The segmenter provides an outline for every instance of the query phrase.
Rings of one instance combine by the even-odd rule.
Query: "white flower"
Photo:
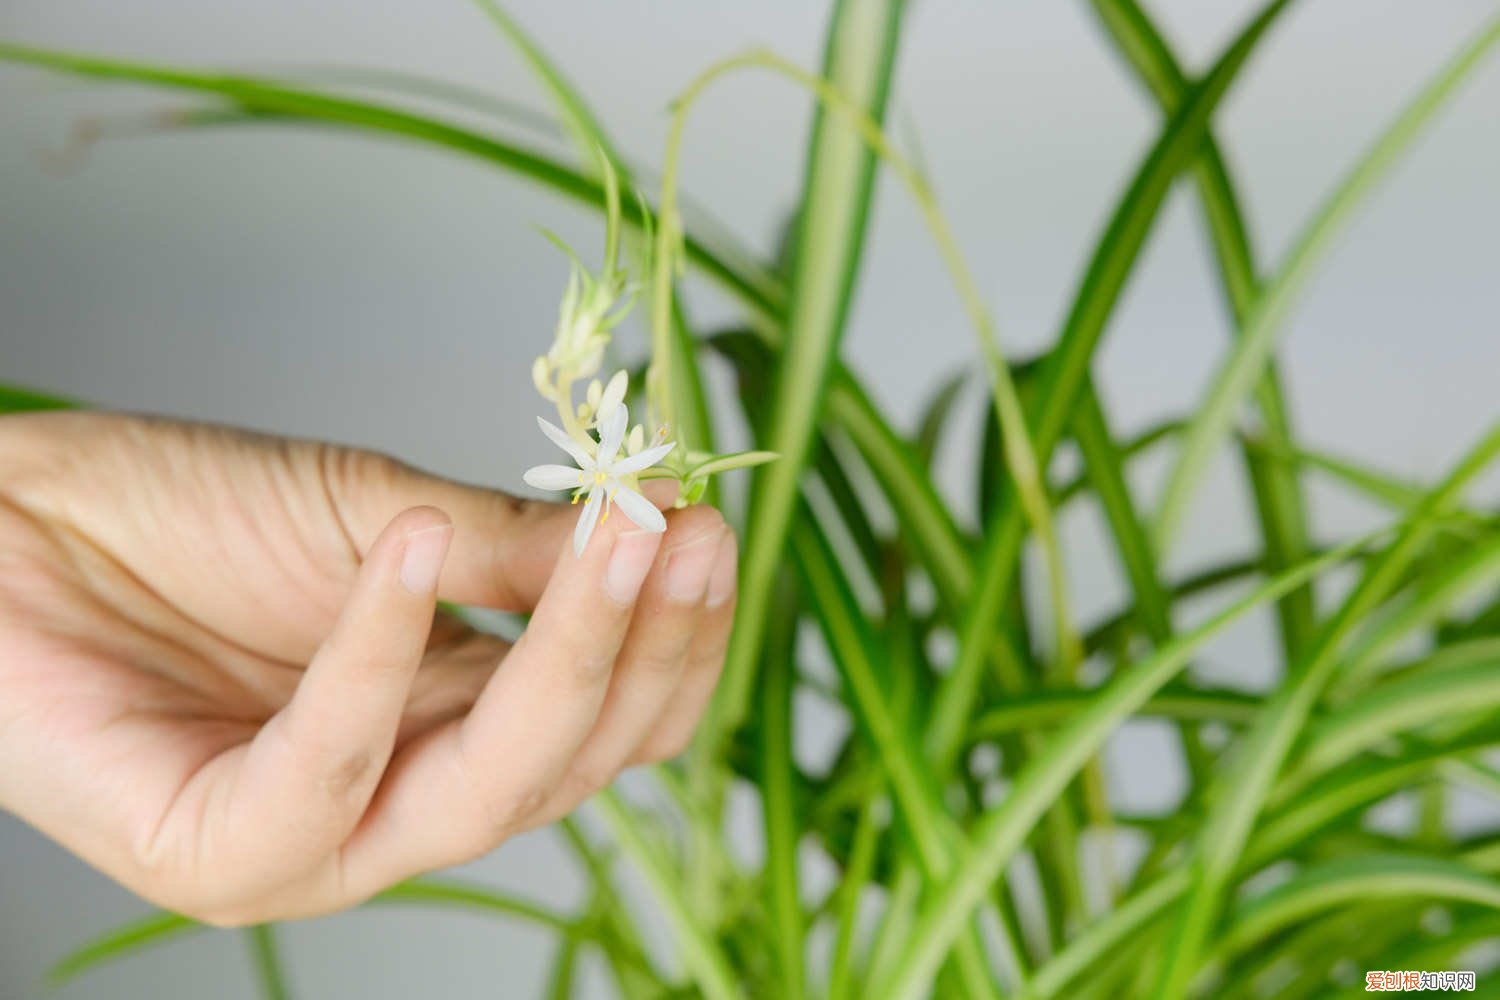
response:
[[[664,443],[627,457],[619,456],[628,423],[628,409],[622,404],[613,407],[601,422],[598,444],[594,455],[560,428],[539,417],[538,424],[545,435],[572,457],[578,466],[542,465],[527,470],[523,477],[527,484],[542,490],[575,490],[574,503],[586,495],[586,502],[574,533],[575,553],[581,556],[601,516],[607,519],[611,503],[616,505],[637,525],[646,531],[663,532],[666,526],[664,516],[653,504],[634,489],[635,475],[661,461],[675,446],[675,442]]]

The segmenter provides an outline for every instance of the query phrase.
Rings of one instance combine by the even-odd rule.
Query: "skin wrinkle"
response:
[[[304,584],[307,574],[293,571],[274,543],[277,538],[291,537],[299,550],[307,552],[306,534],[297,528],[295,518],[287,518],[287,531],[281,524],[269,525],[259,511],[266,509],[282,512],[296,509],[299,491],[294,488],[299,480],[287,459],[289,451],[303,445],[275,440],[261,441],[230,430],[196,433],[192,444],[207,458],[214,449],[205,447],[204,433],[214,433],[248,460],[253,458],[253,446],[269,444],[274,461],[254,463],[265,468],[264,481],[237,482],[231,471],[236,465],[221,469],[213,463],[199,460],[192,464],[217,471],[224,479],[205,490],[204,507],[215,507],[234,520],[244,534],[258,541],[260,551],[275,553],[283,582],[290,581],[297,590],[297,598],[322,610],[330,617],[338,612],[338,600],[329,595],[341,596],[348,580],[328,571],[326,565],[308,554],[307,566],[329,584],[327,591]],[[308,649],[296,652],[286,650],[276,657],[298,668],[323,637],[310,634],[306,640]],[[257,504],[260,488],[268,488],[275,502],[271,504]],[[350,559],[342,568],[358,567],[358,559]],[[228,498],[228,504],[214,504],[214,500]]]
[[[56,449],[61,466],[30,480],[31,489],[18,496],[10,482],[0,488],[12,494],[13,502],[32,515],[33,528],[51,538],[83,580],[100,584],[106,579],[93,572],[77,557],[80,551],[94,556],[149,597],[155,605],[218,641],[221,647],[192,651],[202,656],[219,657],[231,649],[239,662],[266,663],[270,661],[196,617],[173,605],[162,593],[129,568],[122,553],[112,551],[98,541],[88,527],[96,518],[69,501],[70,491],[58,487],[76,476],[90,483],[98,478],[100,470],[88,461],[75,465],[76,454],[69,449]],[[132,442],[149,456],[158,457],[164,449],[151,441],[148,431],[154,428],[176,433],[181,431],[181,425],[163,419],[131,417],[122,419],[118,435]],[[137,478],[152,479],[127,462],[124,467],[102,469],[105,483],[132,483]],[[116,615],[150,633],[161,632],[137,614],[130,614],[130,602],[119,600],[107,605]],[[176,483],[197,482],[195,475],[182,476],[169,468],[162,471]],[[116,446],[103,448],[105,458],[119,459],[122,451]],[[133,505],[134,509],[150,512],[154,506],[147,497],[146,502]],[[71,491],[90,495],[109,495],[107,488],[98,490]],[[89,420],[85,415],[69,414],[68,418]],[[281,665],[301,670],[301,665],[288,662]],[[87,459],[99,459],[90,449]],[[169,530],[159,532],[165,537],[172,536]]]
[[[248,451],[269,444],[275,455],[268,478],[280,510],[298,513],[290,519],[292,530],[278,533],[279,538],[291,537],[303,558],[303,566],[293,566],[288,559],[278,559],[284,578],[298,587],[300,598],[322,611],[330,621],[339,611],[350,580],[363,560],[339,504],[329,475],[340,463],[340,449],[323,443],[247,437],[235,442]],[[256,537],[266,538],[264,522],[241,502],[244,493],[229,483],[228,492]],[[313,539],[326,537],[329,532],[297,526],[312,524],[315,520],[332,527],[339,541],[329,551],[316,548]],[[303,504],[308,482],[315,484],[323,503]],[[322,580],[324,587],[310,586],[303,583],[310,574]],[[314,650],[324,637],[309,637]],[[268,538],[265,551],[277,551]]]
[[[134,629],[142,639],[179,654],[180,659],[200,660],[206,655],[222,655],[223,649],[200,650],[168,637],[162,630],[168,625],[178,625],[183,620],[152,588],[107,552],[94,545],[69,524],[40,519],[0,499],[0,506],[23,521],[23,528],[44,541],[53,558],[48,560],[32,555],[33,566],[16,568],[14,553],[9,558],[11,572],[6,575],[30,581],[11,595],[11,603],[39,622],[48,621],[45,612],[54,607],[82,606],[85,611],[117,618]],[[109,576],[90,564],[91,558],[137,593],[130,596],[147,598],[169,621],[160,625],[131,610],[132,600],[106,600],[106,594],[116,592],[121,588],[103,586],[111,581]],[[122,650],[99,644],[98,638],[54,627],[49,631],[56,639],[103,659]],[[181,682],[184,676],[152,667],[158,656],[140,656],[137,642],[122,647],[146,671]],[[61,576],[52,568],[60,558],[74,573]],[[37,600],[50,594],[58,599]]]
[[[185,769],[173,792],[165,798],[163,807],[153,820],[138,826],[139,835],[134,847],[134,855],[143,872],[150,874],[173,871],[175,866],[162,864],[163,836],[169,822],[179,806],[185,793],[205,771],[228,752],[241,745],[255,734],[255,727],[245,726],[237,730],[225,732],[223,745],[205,751],[195,763]],[[226,723],[226,731],[231,727]]]
[[[159,858],[164,837],[171,827],[177,814],[186,807],[183,803],[191,801],[199,818],[188,826],[192,834],[186,865],[180,859],[163,870],[177,877],[178,881],[193,885],[206,881],[198,876],[206,859],[213,857],[211,845],[205,843],[214,833],[229,828],[222,822],[211,822],[208,817],[215,812],[226,816],[229,803],[234,801],[241,769],[227,766],[232,756],[242,757],[248,752],[249,742],[234,745],[207,759],[188,774],[176,794],[169,799],[157,825],[155,834],[150,843],[154,856]],[[230,772],[228,780],[210,783],[205,794],[198,794],[197,789],[215,765]],[[195,910],[203,912],[198,905]]]
[[[333,618],[340,606],[351,575],[360,563],[354,546],[346,541],[336,560],[343,573],[330,569],[329,559],[319,558],[307,545],[308,534],[319,534],[315,525],[309,532],[300,520],[285,515],[302,506],[298,501],[306,492],[295,487],[320,482],[316,453],[332,447],[320,443],[277,438],[250,431],[213,425],[199,426],[153,417],[129,419],[126,436],[134,439],[134,447],[165,466],[160,471],[179,487],[188,483],[198,491],[193,503],[201,510],[214,510],[219,518],[233,517],[234,527],[263,542],[260,551],[279,554],[282,546],[272,543],[289,537],[309,556],[305,567],[291,567],[282,559],[283,579],[298,587],[297,602],[307,602]],[[323,636],[308,636],[303,650],[274,659],[300,672]],[[202,615],[188,615],[194,625],[243,650],[242,642],[205,622]],[[177,545],[178,533],[172,524],[158,523],[155,530],[163,545]],[[284,522],[274,540],[267,535],[268,524],[259,511],[274,510]],[[342,531],[346,528],[337,512],[325,508],[311,510]],[[269,485],[276,503],[246,506],[245,498],[255,498]],[[264,472],[248,482],[240,482],[229,471],[247,467]],[[106,478],[133,482],[140,474],[124,467]],[[308,569],[328,585],[325,590],[306,586]],[[151,513],[159,508],[153,497],[147,496],[135,507]],[[205,470],[220,470],[221,480],[205,480]],[[224,461],[217,457],[227,449],[237,461]],[[282,459],[268,464],[263,456],[268,453]],[[188,558],[202,558],[202,553],[188,552]],[[157,434],[166,435],[166,441],[155,440]]]
[[[511,610],[523,607],[526,603],[520,590],[510,578],[511,568],[521,563],[517,549],[528,544],[531,532],[522,527],[526,521],[538,521],[548,506],[527,499],[503,494],[497,502],[499,516],[516,525],[518,530],[502,533],[494,539],[494,555],[491,561],[493,578],[493,591],[496,595],[496,607],[503,610]]]
[[[96,604],[136,630],[144,639],[178,656],[143,656],[131,646],[133,654],[127,658],[140,669],[199,693],[208,703],[219,705],[232,700],[258,706],[259,711],[249,714],[246,721],[265,721],[278,696],[295,684],[295,678],[288,678],[290,683],[272,685],[278,690],[268,690],[263,680],[267,665],[291,669],[291,665],[267,661],[176,610],[161,595],[114,556],[93,544],[70,525],[49,525],[42,528],[59,543],[59,548],[86,586],[74,588],[73,600]],[[95,557],[121,581],[137,592],[160,617],[149,617],[141,611],[139,601],[106,598],[118,588],[106,586],[110,578],[88,565],[83,555]],[[202,632],[206,640],[201,648],[167,634],[166,628],[177,625],[177,632],[193,636],[193,629],[180,629],[183,620]],[[205,687],[205,682],[232,679],[238,684],[238,689],[215,690]],[[217,666],[214,670],[204,670],[202,665],[211,659]]]
[[[327,505],[327,511],[345,547],[345,554],[350,564],[359,564],[361,554],[339,498],[339,492],[333,487],[334,477],[330,473],[331,467],[338,462],[338,452],[328,445],[316,445],[316,459],[313,463],[318,475],[318,481]],[[290,468],[292,461],[290,450],[284,447],[282,451],[284,459]]]

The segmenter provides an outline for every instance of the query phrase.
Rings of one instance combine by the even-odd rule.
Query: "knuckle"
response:
[[[589,690],[595,688],[608,678],[614,666],[614,657],[607,652],[594,647],[583,647],[573,650],[568,658],[570,678],[580,690]]]
[[[723,667],[728,650],[729,640],[727,631],[722,634],[711,637],[707,643],[691,650],[689,669],[694,675],[707,675],[716,684]]]
[[[478,825],[476,837],[471,846],[475,857],[486,853],[520,831],[527,819],[539,811],[550,797],[550,790],[539,784],[530,784],[489,797],[483,801],[481,821]]]
[[[600,628],[582,628],[551,645],[530,630],[523,633],[511,651],[511,657],[519,661],[536,654],[541,659],[557,664],[557,669],[565,684],[579,692],[591,691],[606,681],[614,669],[616,648],[602,648],[599,636]]]
[[[569,509],[554,502],[524,498],[501,492],[486,493],[488,507],[484,519],[484,524],[496,526],[496,530],[487,532],[489,558],[485,561],[488,568],[488,586],[496,605],[506,608],[521,608],[528,605],[527,595],[535,596],[536,584],[528,581],[535,577],[548,578],[546,568],[556,551],[542,543],[555,528],[561,511]]]
[[[664,546],[692,539],[713,531],[722,530],[726,524],[723,515],[714,507],[702,504],[698,504],[670,512],[668,519],[668,537],[662,541]]]
[[[693,733],[685,730],[681,734],[668,739],[662,748],[663,760],[679,757],[688,751],[692,743]]]
[[[689,749],[692,739],[692,732],[686,728],[670,732],[657,734],[647,741],[642,754],[644,761],[651,763],[657,763],[678,757]]]
[[[503,829],[508,833],[514,830],[517,825],[541,809],[550,796],[551,788],[539,783],[533,783],[522,786],[500,800],[499,814],[503,821]]]
[[[367,746],[353,746],[322,731],[308,719],[295,713],[289,717],[283,717],[284,724],[279,728],[280,736],[295,767],[312,782],[333,806],[341,808],[360,803],[378,774],[376,759]]]
[[[469,788],[468,801],[473,804],[472,820],[465,825],[468,832],[463,838],[465,860],[471,860],[485,854],[519,831],[527,818],[541,809],[550,796],[551,789],[547,783],[536,780],[508,784],[480,778],[466,757],[460,759],[462,781]]]
[[[572,782],[575,788],[583,798],[590,798],[608,788],[614,781],[618,773],[615,767],[586,763],[575,766],[572,777]]]
[[[665,649],[637,654],[631,661],[632,669],[648,675],[666,677],[675,676],[683,667],[683,649]]]
[[[336,803],[342,803],[361,794],[368,786],[374,763],[370,754],[362,749],[334,757],[323,773],[321,784],[329,799]]]

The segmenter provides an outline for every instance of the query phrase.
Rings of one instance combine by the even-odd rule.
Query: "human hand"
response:
[[[201,920],[225,926],[315,915],[350,906],[415,873],[471,860],[515,834],[562,817],[631,764],[661,760],[684,749],[717,681],[732,615],[737,544],[718,513],[704,506],[671,511],[665,535],[640,532],[622,516],[600,526],[580,558],[568,544],[577,508],[522,500],[434,478],[372,453],[211,427],[120,416],[62,413],[0,418],[0,803],[143,897]],[[533,613],[514,646],[434,612],[436,599]]]

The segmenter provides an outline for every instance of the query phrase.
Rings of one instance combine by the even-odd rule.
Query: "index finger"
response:
[[[467,718],[453,722],[408,747],[396,760],[364,823],[344,847],[344,883],[355,897],[367,895],[414,873],[465,861],[487,852],[519,828],[550,796],[597,719],[643,583],[652,566],[663,536],[637,530],[620,518],[613,525],[601,526],[580,558],[566,545],[527,629],[499,667]]]

